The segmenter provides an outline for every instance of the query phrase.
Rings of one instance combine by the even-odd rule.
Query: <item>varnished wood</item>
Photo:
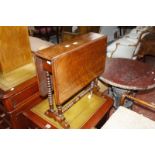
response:
[[[104,82],[113,86],[125,89],[132,90],[142,90],[151,89],[155,87],[155,69],[148,65],[144,63],[137,61],[128,59],[120,58],[108,58],[106,59],[105,70],[101,76],[100,79]]]
[[[35,60],[40,63],[36,63],[37,67],[37,70],[40,69],[38,76],[42,76],[41,71],[46,72],[47,75],[45,84],[44,76],[38,79],[44,79],[40,84],[41,95],[45,97],[44,89],[46,84],[48,88],[48,95],[50,108],[44,113],[48,119],[49,117],[57,121],[63,128],[67,128],[70,126],[65,118],[63,108],[63,104],[68,100],[75,95],[81,90],[83,89],[94,80],[102,73],[104,69],[105,59],[106,44],[107,38],[101,34],[93,33],[87,33],[89,34],[82,35],[77,37],[71,41],[50,47],[34,53],[36,58]],[[52,97],[52,88],[54,91],[54,100],[55,106],[50,106],[53,104]],[[90,86],[93,90],[95,83],[94,84]],[[66,112],[73,107],[69,107]],[[91,94],[93,93],[91,90]],[[74,104],[69,104],[72,105]]]
[[[8,27],[10,26],[6,27],[0,27],[0,102],[1,108],[4,113],[6,117],[3,118],[4,121],[9,123],[10,128],[21,128],[21,123],[25,123],[23,122],[19,122],[19,116],[22,112],[23,110],[29,106],[34,104],[34,101],[40,99],[38,86],[37,79],[35,71],[35,67],[32,61],[32,57],[30,47],[28,35],[27,27],[18,26],[12,27],[14,26]]]
[[[52,61],[54,59],[58,56],[62,56],[63,54],[67,54],[67,53],[72,51],[74,48],[74,50],[81,47],[88,45],[91,43],[98,41],[96,40],[104,39],[106,43],[106,36],[105,36],[101,34],[93,33],[89,33],[87,34],[86,34],[78,36],[72,40],[71,41],[67,41],[63,43],[55,45],[39,51],[35,53],[37,56],[42,58],[46,60]],[[65,45],[71,45],[69,46],[65,47],[67,46]],[[75,43],[76,41],[77,43],[77,44]],[[105,46],[104,43],[103,46]]]
[[[54,112],[54,107],[53,100],[52,87],[52,80],[51,80],[49,72],[47,70],[46,75],[46,79],[47,79],[46,83],[47,81],[48,95],[48,100],[51,113],[52,112]]]
[[[29,44],[28,32],[27,27],[19,26],[1,26],[0,29],[0,74],[4,74],[9,72],[19,67],[29,63],[32,61],[31,52]]]
[[[91,117],[85,124],[83,124],[81,128],[84,129],[89,129],[95,127],[100,120],[105,116],[106,116],[111,108],[113,103],[113,101],[110,97],[106,96],[104,96],[102,97],[106,99],[105,103],[103,103],[103,104]],[[27,120],[28,118],[29,124],[32,124],[33,128],[38,127],[36,128],[41,128],[43,129],[48,127],[46,127],[47,125],[52,129],[56,129],[56,127],[50,122],[42,118],[38,115],[33,112],[33,111],[29,109],[27,110],[22,114],[24,115]]]
[[[77,26],[77,30],[74,32],[72,32],[72,26],[63,26],[62,29],[62,41],[65,42],[63,41],[68,41],[73,39],[77,36],[83,34],[89,33],[90,32],[94,32],[99,33],[99,28],[101,27],[97,26]]]
[[[73,40],[69,42],[63,43],[40,51],[36,53],[36,57],[37,56],[43,59],[45,63],[48,61],[47,63],[51,63],[51,68],[52,80],[54,85],[54,89],[56,104],[61,104],[63,103],[73,95],[79,91],[83,88],[103,72],[104,68],[105,59],[106,41],[106,37],[102,35],[94,33],[90,33],[88,34],[82,35]]]
[[[57,104],[61,104],[65,102],[70,97],[79,91],[83,88],[102,73],[104,69],[105,51],[105,39],[102,39],[94,44],[86,46],[83,48],[75,50],[75,51],[68,54],[55,59],[53,62],[52,67],[53,81],[55,92],[55,96],[56,102]]]
[[[35,55],[34,53],[34,58],[36,66],[36,71],[38,72],[36,72],[38,84],[39,84],[39,90],[40,94],[44,97],[46,97],[48,93],[47,85],[46,82],[47,84],[46,77],[46,70],[44,70],[43,64],[42,60],[43,61],[40,57],[35,56]]]
[[[33,94],[37,92],[38,92],[38,86],[36,77],[35,77],[31,79],[26,81],[19,85],[14,88],[14,91],[10,91],[4,92],[1,98],[0,98],[3,102],[3,103],[9,112],[15,109],[19,106],[19,103],[20,105],[22,101],[27,99],[28,98]]]
[[[55,121],[59,122],[60,125],[65,129],[71,128],[70,127],[70,126],[63,115],[62,113],[60,116],[60,114],[56,112],[52,112],[49,110],[47,110],[45,114],[49,117],[53,118]],[[58,110],[59,110],[59,109],[58,108]]]
[[[18,116],[26,107],[34,105],[34,101],[39,99],[40,98],[38,86],[37,79],[38,78],[34,77],[16,86],[12,92],[11,90],[5,91],[1,90],[1,94],[0,99],[3,108],[3,112],[7,115],[7,121],[11,122],[10,123],[10,127],[13,128],[21,128],[20,124],[25,122],[18,122]]]
[[[142,91],[137,93],[134,95],[129,95],[125,94],[122,96],[121,103],[123,106],[125,99],[129,99],[136,103],[137,104],[145,108],[147,108],[151,110],[155,111],[155,89],[151,89],[151,90]]]
[[[151,32],[147,34],[141,41],[141,45],[139,55],[141,56],[150,55],[155,56],[155,30],[151,30],[153,31],[149,31]]]

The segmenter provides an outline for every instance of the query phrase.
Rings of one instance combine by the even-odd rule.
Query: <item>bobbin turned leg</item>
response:
[[[47,70],[46,74],[47,84],[48,92],[48,96],[49,108],[45,113],[46,115],[55,119],[56,111],[55,113],[53,102],[52,87],[52,83],[50,75],[50,74]]]
[[[98,79],[97,78],[93,81],[92,88],[93,93],[99,96],[103,96],[103,93],[99,91],[100,89],[100,87],[98,85]]]
[[[48,95],[49,107],[51,108],[49,110],[52,112],[54,112],[53,100],[52,89],[52,82],[50,76],[50,74],[47,70],[46,75],[47,81]]]
[[[95,82],[94,84],[94,82],[93,80],[90,84],[90,96],[92,96],[94,90],[93,90]]]
[[[98,80],[97,77],[94,81],[94,86],[97,92],[98,91],[99,93],[100,88],[98,84]]]
[[[46,74],[47,82],[48,94],[49,108],[45,113],[46,115],[50,117],[59,122],[62,127],[65,128],[69,128],[69,124],[65,121],[65,118],[62,112],[62,106],[60,105],[57,106],[57,111],[58,109],[57,113],[54,109],[53,99],[52,90],[52,83],[50,75],[50,74],[47,70]]]

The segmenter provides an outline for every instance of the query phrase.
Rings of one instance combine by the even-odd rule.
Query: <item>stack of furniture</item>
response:
[[[62,28],[62,42],[67,41],[68,41],[81,34],[85,34],[91,32],[99,33],[100,27],[98,26],[65,26],[63,27]]]
[[[35,100],[40,100],[38,85],[37,81],[36,72],[35,66],[32,57],[31,48],[36,50],[40,48],[40,46],[44,46],[40,44],[34,46],[31,40],[29,40],[28,31],[27,27],[21,27],[18,26],[14,27],[0,27],[0,83],[0,123],[2,127],[15,128],[22,128],[24,124],[22,124],[22,121],[20,115],[25,108],[32,105],[33,104]],[[31,44],[33,46],[30,46],[30,42]]]
[[[57,26],[33,26],[35,27],[30,27],[29,30],[30,30],[30,34],[35,37],[37,37],[45,40],[50,41],[50,38],[53,36],[55,36],[57,41],[57,43],[59,43],[59,39],[61,38],[59,38],[61,31],[61,27]]]

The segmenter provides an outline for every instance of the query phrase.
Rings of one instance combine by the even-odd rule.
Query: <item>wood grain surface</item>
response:
[[[101,39],[93,42],[82,47],[73,49],[73,51],[56,58],[52,63],[53,84],[54,84],[55,99],[57,104],[61,104],[63,103],[73,95],[75,94],[87,85],[104,71],[105,56],[106,44],[106,39],[104,38]]]
[[[48,70],[52,75],[52,80],[54,87],[54,91],[56,104],[61,104],[74,95],[102,73],[104,70],[105,58],[106,44],[107,38],[104,36],[100,34],[94,33],[90,33],[82,35],[81,35],[70,41],[59,44],[40,51],[36,52],[36,56],[42,59],[42,62],[45,70]],[[46,83],[40,83],[41,90],[43,90]],[[49,64],[50,61],[50,66]]]
[[[101,75],[100,79],[104,82],[113,86],[118,87],[123,89],[136,90],[144,90],[151,89],[155,87],[155,68],[154,68],[147,64],[143,63],[139,61],[122,58],[107,58],[106,60],[105,69],[104,73]]]
[[[0,73],[3,74],[4,74],[17,68],[23,65],[30,63],[32,60],[31,52],[29,43],[28,32],[27,27],[19,26],[0,26]]]

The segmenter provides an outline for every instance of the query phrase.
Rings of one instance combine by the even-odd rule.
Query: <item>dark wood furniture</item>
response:
[[[71,128],[75,129],[79,128],[83,129],[87,129],[96,127],[96,125],[100,126],[99,127],[103,125],[109,116],[109,112],[110,112],[113,102],[113,101],[110,97],[106,96],[103,96],[103,100],[100,98],[102,102],[104,102],[105,103],[101,105],[95,113],[91,113],[94,114],[90,117],[91,116],[81,114],[77,115],[80,109],[77,109],[77,111],[75,115],[70,115],[69,112],[73,113],[73,111],[72,110],[68,112],[68,114],[65,114],[71,123],[70,124]],[[41,104],[37,104],[30,109],[30,108],[27,110],[23,112],[24,118],[24,122],[28,129],[29,128],[50,129],[62,129],[62,126],[61,126],[51,118],[46,116],[45,113],[47,109],[48,111],[48,101],[46,100],[43,101],[39,103]],[[90,108],[85,106],[85,102],[83,101],[79,104],[84,105],[84,106],[81,111],[83,113],[84,113],[88,110],[85,108]],[[90,103],[92,103],[96,111],[97,107],[95,104],[97,104],[98,104],[95,100],[95,103],[94,102],[94,101]],[[81,126],[80,126],[81,122],[81,121],[86,122]],[[77,118],[73,118],[74,116],[78,116]],[[79,121],[80,123],[76,123],[75,121]],[[98,122],[99,123],[101,124],[98,125]]]
[[[107,113],[110,109],[112,105],[112,100],[108,97],[100,96],[99,88],[97,82],[97,77],[102,73],[104,69],[105,59],[106,41],[106,37],[100,34],[94,33],[90,33],[83,35],[79,36],[72,40],[37,52],[35,58],[38,72],[40,92],[42,96],[46,96],[48,91],[48,100],[43,101],[23,114],[34,123],[41,128],[46,128],[45,124],[49,124],[49,128],[91,128],[95,126]]]
[[[118,26],[120,32],[120,36],[122,36],[126,34],[127,32],[127,30],[135,28],[137,26]]]
[[[149,33],[142,39],[141,40],[141,46],[140,50],[139,55],[142,57],[146,55],[150,55],[155,56],[155,28],[151,28],[153,29],[150,29]]]
[[[132,90],[145,90],[150,89],[155,87],[155,79],[154,81],[155,75],[155,69],[144,63],[134,60],[122,58],[107,58],[106,61],[104,73],[100,76],[100,79],[106,83],[111,85],[125,89]]]
[[[134,111],[143,115],[155,121],[155,113],[154,109],[155,105],[154,102],[155,90],[153,89],[149,89],[151,90],[141,91],[139,93],[139,91],[133,94],[127,94],[129,95],[125,94],[123,95],[121,103],[122,102],[128,102],[128,101],[133,103],[131,107],[133,111]],[[147,55],[147,50],[146,52],[143,56],[143,59],[144,63],[145,63],[155,68],[155,57],[151,55]]]
[[[137,61],[128,59],[120,58],[107,58],[106,60],[105,69],[104,73],[100,76],[100,80],[116,88],[130,92],[130,93],[134,91],[140,91],[147,90],[151,89],[155,87],[155,69],[148,65],[144,63]],[[121,97],[121,95],[125,92],[123,91],[116,95]],[[120,102],[120,97],[119,100],[118,102]]]
[[[34,26],[35,29],[33,31],[33,35],[34,37],[38,37],[44,39],[48,41],[50,41],[50,37],[55,36],[56,36],[57,42],[58,44],[60,40],[59,36],[61,36],[61,34],[62,28],[59,26]]]
[[[29,43],[27,27],[22,27],[18,26],[20,27],[0,27],[0,67],[0,113],[1,111],[0,120],[0,124],[4,124],[4,122],[6,123],[8,128],[22,128],[22,122],[18,121],[20,120],[19,114],[20,115],[25,108],[32,104],[34,100],[38,100],[36,99],[41,97],[39,95],[39,90],[36,76],[35,67],[32,61],[32,57]]]
[[[23,128],[24,126],[24,122],[21,122],[20,119],[19,115],[25,110],[25,108],[29,107],[29,105],[33,104],[34,101],[40,97],[37,80],[36,76],[32,78],[31,78],[28,80],[27,80],[7,91],[3,91],[1,88],[0,101],[1,99],[0,109],[3,111],[2,116],[3,121],[4,121],[8,124],[9,128]]]
[[[77,26],[77,29],[74,31],[72,30],[73,26],[63,26],[62,29],[62,42],[70,40],[79,35],[84,34],[91,32],[99,33],[99,31],[100,27],[98,26]]]

